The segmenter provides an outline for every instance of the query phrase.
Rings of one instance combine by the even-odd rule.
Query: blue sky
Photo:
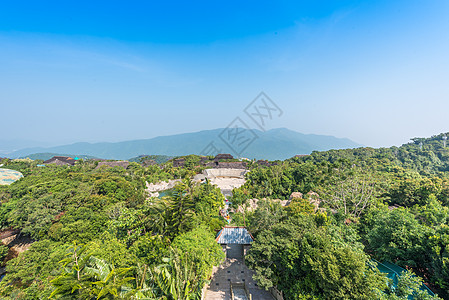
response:
[[[285,127],[304,133],[324,134],[346,137],[368,146],[387,146],[400,144],[415,136],[428,136],[449,130],[449,1],[306,1],[198,1],[189,2],[111,1],[35,1],[23,2],[5,1],[0,4],[0,94],[2,139],[23,139],[58,144],[80,141],[117,141],[225,127],[237,116],[244,118],[243,109],[262,91],[268,94],[285,113],[268,124],[268,128]]]

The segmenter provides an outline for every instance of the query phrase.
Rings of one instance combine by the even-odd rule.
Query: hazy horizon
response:
[[[3,5],[0,11],[0,92],[2,140],[32,140],[53,146],[78,142],[111,142],[149,138],[225,127],[236,117],[245,118],[244,108],[261,92],[265,92],[283,111],[283,115],[270,121],[266,129],[283,127],[305,134],[331,135],[373,147],[400,145],[415,137],[426,137],[448,131],[449,87],[447,80],[449,73],[449,2],[445,1],[380,1],[373,3],[358,1],[327,1],[239,2],[213,3],[202,1],[194,3],[174,2],[159,4],[139,2],[124,6],[110,2],[86,2],[68,3],[49,1],[46,5],[31,2],[25,5],[11,2]]]

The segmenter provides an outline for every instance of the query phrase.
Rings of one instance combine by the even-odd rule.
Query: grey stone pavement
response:
[[[204,300],[231,300],[230,283],[242,282],[246,283],[249,291],[252,296],[252,300],[273,300],[274,298],[269,292],[257,287],[256,283],[252,278],[254,272],[247,267],[241,259],[226,258],[226,259],[219,267],[214,269],[210,284],[207,288]],[[245,180],[241,173],[243,170],[221,169],[209,169],[208,172],[218,172],[210,183],[216,184],[226,198],[232,195],[232,189],[240,186],[244,184]],[[243,289],[243,295],[240,290],[235,290],[235,300],[246,299],[246,296]],[[224,206],[227,215],[228,205],[225,201]],[[237,172],[238,170],[239,174],[232,174],[229,172]]]
[[[231,300],[230,287],[230,282],[242,282],[246,283],[253,300],[274,300],[273,296],[269,292],[259,288],[256,283],[252,278],[254,272],[247,267],[241,259],[232,259],[228,258],[215,270],[210,283],[206,291],[205,300]]]
[[[234,295],[234,300],[248,300],[245,290],[242,288],[235,288],[237,289],[233,289]]]

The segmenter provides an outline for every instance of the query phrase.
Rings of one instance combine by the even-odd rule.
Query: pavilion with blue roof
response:
[[[240,226],[225,226],[219,231],[217,235],[216,240],[222,246],[227,258],[231,258],[242,259],[246,251],[250,246],[254,239],[250,232],[244,227]]]

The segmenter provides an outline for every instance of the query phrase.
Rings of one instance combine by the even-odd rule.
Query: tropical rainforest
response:
[[[449,299],[449,150],[442,139],[443,134],[426,139],[417,138],[400,147],[332,150],[265,164],[250,160],[245,185],[233,190],[231,209],[232,224],[246,226],[255,240],[245,258],[245,263],[255,271],[255,280],[262,289],[277,287],[287,299]],[[6,274],[0,283],[1,299],[201,299],[202,290],[210,278],[213,268],[226,259],[221,247],[215,241],[216,232],[228,222],[218,214],[225,200],[219,189],[208,182],[197,183],[189,179],[204,169],[197,155],[186,156],[184,167],[173,167],[172,160],[147,166],[132,161],[127,169],[119,167],[97,167],[98,161],[80,160],[73,166],[39,166],[43,161],[3,160],[4,167],[22,172],[24,177],[11,185],[0,187],[0,223],[3,230],[17,230],[32,241],[28,249],[15,255],[5,246],[0,247]],[[150,199],[145,192],[146,182],[156,182],[169,179],[182,179],[166,196]],[[406,269],[395,284],[375,267],[379,262],[389,262]],[[438,295],[429,295],[423,284]],[[289,200],[283,205],[279,200]]]

